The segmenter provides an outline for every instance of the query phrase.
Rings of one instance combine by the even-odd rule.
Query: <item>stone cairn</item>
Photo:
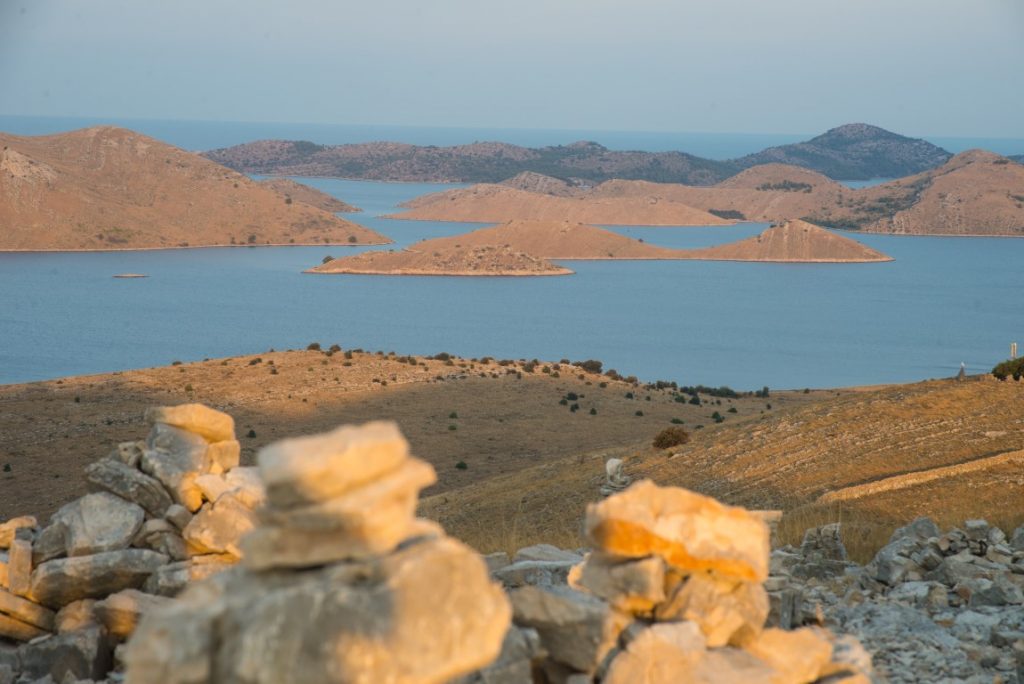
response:
[[[34,517],[21,517],[0,524],[0,684],[49,678],[58,683],[105,678],[113,665],[115,646],[132,632],[142,613],[163,604],[189,582],[202,579],[232,565],[240,555],[238,540],[255,525],[254,509],[263,499],[263,489],[254,469],[238,467],[240,451],[232,417],[199,404],[152,409],[145,414],[152,427],[146,441],[121,443],[110,455],[84,470],[89,494],[60,508],[41,530]]]
[[[327,434],[281,441],[265,448],[258,454],[259,472],[266,489],[266,504],[258,510],[256,527],[241,541],[242,564],[185,590],[173,604],[158,607],[143,618],[125,653],[127,682],[174,684],[217,682],[279,683],[284,682],[442,683],[484,667],[498,656],[510,624],[511,608],[500,586],[492,582],[481,556],[459,542],[446,537],[438,524],[414,518],[419,490],[437,479],[431,465],[410,456],[407,443],[392,423],[373,423],[360,427],[344,427]]]
[[[606,463],[606,479],[600,488],[601,495],[606,497],[626,489],[632,482],[632,478],[625,474],[623,460],[616,458],[611,458]]]

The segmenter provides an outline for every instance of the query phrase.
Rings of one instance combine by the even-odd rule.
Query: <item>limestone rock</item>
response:
[[[168,492],[159,481],[142,473],[138,469],[112,459],[103,459],[88,466],[85,471],[88,487],[93,491],[105,491],[137,504],[143,508],[149,515],[157,517],[163,516],[172,502]]]
[[[326,434],[282,440],[263,448],[258,457],[260,472],[266,488],[268,500],[271,506],[282,509],[327,501],[367,484],[396,469],[409,457],[408,445],[395,424],[388,422],[375,422],[360,426],[344,426]]]
[[[510,561],[509,556],[507,552],[502,551],[484,555],[483,558],[490,572],[494,573],[496,571],[509,565]]]
[[[641,559],[623,559],[596,551],[589,555],[586,560],[568,576],[570,586],[587,591],[606,600],[618,609],[632,614],[649,614],[656,604],[665,601],[665,567],[661,558],[654,556]]]
[[[146,613],[167,603],[171,599],[144,593],[134,589],[129,589],[111,595],[95,604],[95,613],[99,621],[112,636],[122,639],[127,638],[135,629],[142,616]]]
[[[20,596],[26,596],[30,590],[33,561],[32,560],[32,541],[16,537],[11,543],[9,549],[7,565],[8,574],[7,587],[11,593]]]
[[[583,556],[577,553],[563,550],[549,544],[542,543],[522,548],[518,550],[513,558],[513,562],[528,561],[563,562],[579,563],[583,560]]]
[[[233,492],[221,495],[215,504],[204,506],[193,518],[182,533],[184,540],[203,553],[229,553],[236,556],[242,555],[239,545],[241,538],[255,528],[257,520],[256,515],[251,508],[242,501],[242,495]]]
[[[237,492],[249,507],[255,507],[265,502],[265,492],[257,467],[236,467],[223,474],[209,473],[198,477],[196,483],[206,500],[214,503],[223,495],[230,492]]]
[[[36,678],[40,679],[49,676],[56,682],[105,679],[111,666],[113,646],[100,626],[91,626],[75,631],[57,635],[22,645],[19,649],[19,655],[23,677]]]
[[[499,581],[507,588],[516,588],[524,586],[562,586],[566,585],[570,573],[575,566],[575,562],[553,561],[523,560],[503,567],[492,572],[492,576]]]
[[[65,606],[58,611],[55,618],[55,625],[57,633],[63,633],[75,631],[97,623],[94,608],[96,603],[95,599],[84,599],[74,601]]]
[[[140,506],[108,493],[101,492],[87,495],[60,508],[52,519],[51,526],[63,526],[65,533],[65,552],[69,557],[82,556],[125,548],[129,545],[144,521],[145,513]]]
[[[539,633],[543,646],[554,660],[584,672],[593,672],[615,645],[619,635],[631,619],[628,615],[616,611],[603,601],[593,596],[565,587],[549,588],[525,587],[511,592],[515,623],[520,626],[532,627]]]
[[[164,518],[176,527],[179,531],[184,529],[192,519],[193,515],[187,508],[178,504],[172,504],[164,514]]]
[[[169,562],[169,557],[149,550],[135,549],[124,549],[91,555],[49,561],[37,567],[32,574],[31,595],[40,603],[47,606],[60,606],[84,598],[101,598],[123,589],[140,587],[155,569]]]
[[[126,652],[127,676],[131,682],[160,682],[241,681],[254,683],[305,682],[444,682],[487,665],[498,655],[509,624],[510,608],[501,590],[489,581],[484,564],[476,553],[452,539],[436,539],[413,544],[388,556],[365,563],[335,565],[300,573],[273,572],[253,573],[237,568],[187,590],[173,605],[144,616]],[[219,645],[211,656],[210,646]]]
[[[160,518],[154,518],[145,522],[132,541],[132,546],[138,548],[146,548],[168,556],[174,560],[185,560],[188,556],[188,551],[184,540],[178,530],[167,520]]]
[[[208,456],[210,460],[210,473],[221,474],[227,472],[239,466],[241,449],[240,444],[237,440],[233,439],[211,443],[208,447]]]
[[[6,589],[8,586],[9,573],[8,568],[8,556],[6,552],[0,552],[0,589]]]
[[[729,644],[737,645],[757,635],[762,629],[769,613],[769,602],[766,592],[760,584],[741,582],[716,576],[712,573],[693,573],[681,584],[667,602],[657,607],[655,614],[659,620],[684,620],[691,621],[698,625],[704,633],[709,647],[717,647]]]
[[[108,458],[122,463],[132,468],[138,468],[142,454],[146,447],[145,441],[122,442],[109,454]]]
[[[710,498],[677,487],[659,487],[649,480],[642,480],[623,492],[587,507],[585,530],[595,546],[611,554],[634,558],[657,555],[676,568],[689,571],[714,570],[722,575],[749,581],[762,581],[768,576],[769,534],[767,525],[757,516],[743,509],[726,506]]]
[[[32,563],[35,566],[52,559],[67,555],[68,532],[67,525],[62,521],[55,519],[47,527],[41,530],[32,543]]]
[[[539,635],[532,629],[522,629],[511,625],[505,636],[499,656],[494,662],[481,670],[453,681],[448,684],[521,684],[532,681],[532,661],[540,652],[541,648]]]
[[[804,628],[792,631],[773,628],[763,631],[754,639],[744,645],[744,649],[768,664],[779,674],[778,680],[789,682],[811,682],[817,679],[831,660],[832,652],[832,643],[811,628]]]
[[[706,644],[703,634],[695,624],[688,622],[655,624],[644,630],[628,644],[627,649],[612,660],[603,684],[671,684],[693,681],[688,676],[706,654]]]
[[[0,613],[0,638],[5,638],[17,641],[29,641],[38,637],[46,635],[46,631],[36,626],[5,614]]]
[[[150,438],[151,447],[144,452],[140,466],[143,471],[160,481],[172,496],[173,500],[191,511],[197,510],[202,505],[202,495],[195,483],[195,478],[209,470],[209,461],[206,442],[199,436],[157,423]]]
[[[6,521],[0,524],[0,549],[8,549],[15,538],[16,531],[20,529],[27,528],[31,529],[38,527],[37,519],[33,516],[21,516]]]
[[[168,597],[176,596],[189,585],[206,579],[233,566],[236,560],[233,556],[213,555],[209,556],[195,556],[187,561],[181,561],[162,566],[156,569],[144,583],[142,589],[145,593]]]
[[[186,404],[177,406],[163,407],[154,407],[147,410],[145,416],[146,420],[152,424],[163,424],[173,426],[201,436],[208,442],[216,442],[235,439],[234,426],[234,419],[229,415],[201,404]]]
[[[54,631],[54,612],[32,601],[14,595],[4,590],[0,590],[0,613],[35,626],[47,631]]]

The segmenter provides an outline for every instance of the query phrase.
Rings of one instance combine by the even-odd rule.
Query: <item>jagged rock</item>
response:
[[[789,587],[773,592],[768,592],[769,606],[769,612],[765,625],[787,629],[792,629],[800,624],[802,614],[803,594],[799,588]]]
[[[922,569],[910,557],[919,547],[919,538],[907,535],[900,535],[898,530],[888,544],[877,552],[875,557],[867,567],[869,575],[876,580],[885,584],[892,586],[907,580],[917,580],[922,579]]]
[[[260,471],[270,505],[280,510],[328,501],[368,484],[399,468],[409,457],[408,445],[395,424],[388,422],[375,422],[360,426],[344,426],[326,434],[282,440],[261,449],[258,458]]]
[[[195,556],[191,560],[172,563],[157,568],[144,583],[142,589],[146,593],[169,597],[175,596],[190,584],[204,580],[220,572],[232,568],[237,560],[234,556],[219,555]]]
[[[1009,540],[1009,545],[1013,551],[1024,552],[1024,525],[1021,525],[1014,530]]]
[[[542,543],[522,548],[518,550],[513,558],[513,563],[525,561],[561,562],[578,563],[583,560],[583,556],[573,552],[563,550],[549,544]]]
[[[498,655],[509,624],[510,607],[501,590],[489,581],[485,565],[476,553],[452,539],[435,539],[409,545],[388,556],[363,563],[341,564],[298,573],[281,572],[253,573],[239,567],[187,590],[174,604],[145,615],[126,651],[127,677],[134,682],[246,681],[255,683],[292,681],[327,682],[446,681],[483,667]]]
[[[948,607],[948,588],[939,582],[923,581],[913,581],[897,585],[888,594],[889,600],[898,601],[933,612]]]
[[[55,626],[58,633],[72,632],[97,623],[94,611],[96,600],[92,599],[82,599],[68,604],[58,611],[55,618]]]
[[[27,539],[18,537],[25,527],[16,532],[16,537],[10,544],[7,563],[8,576],[7,587],[12,594],[20,596],[28,595],[31,584],[31,576],[33,563],[32,556],[32,542]]]
[[[575,563],[571,562],[561,562],[525,560],[508,565],[492,572],[492,576],[499,581],[507,588],[516,588],[524,586],[553,586],[566,585],[568,577]]]
[[[33,541],[32,546],[32,564],[36,565],[66,555],[68,532],[66,524],[58,520],[54,520],[50,525],[40,531]]]
[[[239,466],[241,449],[240,444],[236,439],[210,443],[208,450],[208,456],[210,460],[210,473],[219,474],[227,472]]]
[[[600,489],[601,496],[609,496],[613,494],[624,490],[632,483],[632,479],[625,474],[623,460],[616,458],[612,458],[607,461],[605,465],[606,469],[606,480]]]
[[[832,523],[819,527],[806,530],[799,552],[807,559],[821,559],[837,561],[847,561],[847,553],[841,538],[841,527],[839,523]]]
[[[743,509],[726,506],[708,497],[675,487],[659,487],[648,479],[633,485],[627,490],[587,507],[585,528],[588,536],[595,546],[609,553],[627,557],[660,556],[670,565],[683,570],[714,570],[725,576],[731,576],[748,581],[762,582],[768,575],[769,533],[767,526],[759,517]]]
[[[584,562],[571,572],[568,579],[570,586],[589,592],[607,601],[620,611],[635,614],[649,614],[655,606],[665,600],[665,568],[662,560],[654,556],[641,559],[623,559],[596,551],[587,556]]]
[[[164,518],[176,527],[179,531],[184,529],[193,518],[193,514],[186,508],[178,504],[172,504],[164,514]]]
[[[655,624],[644,630],[629,643],[626,650],[613,659],[602,684],[670,684],[693,681],[694,668],[706,655],[706,641],[701,631],[694,623],[686,622]]]
[[[494,552],[483,556],[484,561],[487,566],[489,571],[492,573],[509,565],[510,561],[509,556],[507,552]]]
[[[201,436],[208,442],[217,442],[235,439],[234,426],[234,419],[229,415],[201,404],[197,403],[166,407],[154,407],[147,410],[145,414],[146,420],[152,424],[163,424],[176,427]]]
[[[168,556],[175,561],[185,560],[188,556],[186,545],[184,540],[175,527],[165,519],[155,518],[145,522],[132,541],[132,546],[138,548],[146,548]]]
[[[94,608],[96,617],[112,636],[122,639],[127,638],[135,629],[142,616],[148,612],[166,604],[171,599],[144,593],[134,589],[129,589],[110,595],[105,599],[96,603]]]
[[[499,658],[483,669],[448,683],[449,684],[522,684],[532,681],[532,660],[541,653],[540,637],[534,629],[522,629],[512,625],[504,637]]]
[[[1020,587],[1001,576],[996,576],[994,580],[982,578],[968,578],[959,582],[954,589],[958,593],[967,599],[969,607],[974,608],[982,606],[1001,606],[1024,603],[1024,594]]]
[[[83,556],[126,548],[140,528],[145,518],[145,513],[140,506],[108,493],[101,492],[86,495],[60,508],[53,517],[49,529],[54,527],[63,531],[65,553],[70,557]]]
[[[28,641],[47,634],[45,630],[19,619],[0,613],[0,638],[5,638],[17,641]]]
[[[4,590],[0,590],[0,613],[48,631],[54,631],[54,612],[32,601],[14,595]]]
[[[8,549],[15,538],[17,530],[25,528],[32,529],[38,527],[37,519],[33,516],[20,516],[6,521],[0,524],[0,549]]]
[[[196,514],[182,532],[184,540],[203,553],[229,553],[238,557],[242,555],[239,546],[240,539],[256,527],[257,518],[251,507],[242,501],[242,495],[232,492],[223,495],[213,504],[205,506]]]
[[[890,543],[898,539],[905,538],[912,538],[924,540],[934,537],[939,537],[941,532],[936,524],[929,518],[925,517],[921,517],[914,520],[909,524],[899,528],[893,533],[890,539]]]
[[[202,495],[194,480],[200,475],[209,471],[210,463],[207,442],[199,435],[160,423],[155,423],[147,441],[147,448],[143,454],[140,465],[142,471],[159,480],[170,493],[174,501],[184,506],[190,511],[198,510],[202,503]]]
[[[145,448],[145,441],[121,442],[110,454],[108,458],[122,463],[132,468],[138,468],[143,453]]]
[[[91,555],[49,561],[37,567],[32,574],[30,594],[40,603],[47,606],[60,606],[84,598],[100,598],[123,589],[140,587],[153,571],[169,562],[169,557],[149,550],[137,549],[124,549]]]
[[[237,492],[250,507],[254,507],[263,503],[265,499],[265,494],[258,469],[254,467],[237,467],[224,474],[209,473],[198,477],[196,483],[206,500],[215,503],[221,496],[230,492]]]
[[[244,538],[241,544],[244,563],[257,570],[272,567],[304,567],[342,560],[367,557],[387,552],[414,534],[414,518],[419,490],[437,480],[430,464],[416,460],[407,460],[400,467],[338,497],[316,504],[288,509],[275,509],[273,503],[260,511],[261,525]],[[262,469],[263,455],[261,451],[260,460]],[[391,446],[385,438],[384,444]]]
[[[614,610],[605,602],[593,596],[565,587],[542,588],[525,586],[510,593],[516,625],[535,628],[546,650],[554,660],[584,672],[593,672],[615,645],[620,633],[631,620],[630,616]]]
[[[105,679],[111,665],[113,646],[100,626],[90,626],[76,631],[55,635],[19,646],[19,655],[22,677],[37,678],[52,677],[55,682],[66,682],[70,674],[71,681]]]
[[[990,579],[993,575],[993,571],[958,556],[951,556],[944,559],[940,565],[933,571],[926,574],[926,579],[939,582],[952,587],[966,580],[979,578]]]
[[[694,573],[687,578],[667,601],[656,609],[655,615],[659,621],[692,621],[700,627],[706,638],[709,648],[741,643],[757,635],[762,629],[769,613],[769,601],[766,593],[760,584],[745,582],[715,576],[711,573]]]
[[[159,481],[122,462],[110,459],[103,459],[88,466],[85,471],[87,483],[91,491],[104,491],[140,505],[151,516],[162,517],[172,503],[169,493]]]
[[[776,673],[774,681],[797,682],[811,682],[816,680],[831,661],[833,647],[829,641],[813,629],[806,628],[790,631],[774,628],[763,631],[754,639],[743,645],[744,649],[772,667]]]

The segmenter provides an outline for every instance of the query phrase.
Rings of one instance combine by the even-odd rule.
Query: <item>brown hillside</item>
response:
[[[287,202],[285,196],[246,177],[203,158],[136,133],[113,127],[96,127],[63,134],[35,137],[0,136],[0,250],[86,250],[139,249],[240,244],[384,244],[390,241],[375,232],[301,202]]]
[[[844,263],[892,261],[890,257],[849,238],[842,236],[801,220],[793,220],[769,228],[759,235],[736,242],[693,251],[694,259],[772,262],[840,262]]]
[[[507,245],[468,245],[438,250],[432,250],[422,243],[423,249],[407,249],[399,251],[372,251],[333,260],[310,269],[306,273],[331,274],[401,275],[495,276],[533,276],[566,275],[573,273],[569,269],[551,264],[547,260],[531,256]]]
[[[533,172],[526,171],[504,181],[500,185],[520,190],[557,196],[570,197],[580,195],[582,190],[578,187],[560,179]]]
[[[261,185],[268,187],[296,201],[301,202],[332,213],[353,213],[361,211],[359,208],[342,201],[326,193],[312,187],[288,178],[269,178],[260,181]]]
[[[729,244],[697,250],[672,249],[650,245],[602,228],[565,222],[535,221],[513,221],[500,225],[476,230],[466,234],[422,241],[400,252],[371,252],[340,258],[310,269],[312,273],[386,274],[391,275],[555,275],[572,272],[549,264],[542,259],[588,260],[711,260],[801,262],[856,262],[887,261],[891,258],[850,239],[801,221],[793,221],[764,231],[761,235]]]
[[[731,222],[679,202],[652,197],[564,197],[524,191],[500,185],[482,184],[466,188],[454,189],[417,198],[405,204],[407,210],[389,218],[470,222],[502,222],[518,220],[551,221],[567,221],[571,223],[614,225],[725,225]]]
[[[940,168],[899,181],[863,191],[869,202],[886,202],[891,197],[907,199],[898,211],[863,227],[865,231],[910,234],[953,235],[1009,235],[1024,236],[1024,167],[998,155],[980,150],[973,150],[957,155]]]

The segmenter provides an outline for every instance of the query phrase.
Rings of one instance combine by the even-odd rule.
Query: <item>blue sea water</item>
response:
[[[962,360],[970,372],[984,372],[1007,355],[1010,341],[1024,341],[1024,239],[852,236],[897,258],[888,264],[796,265],[717,262],[565,262],[576,275],[550,278],[481,278],[314,275],[300,273],[329,254],[337,256],[366,248],[334,247],[234,248],[133,252],[0,254],[0,383],[11,383],[288,348],[304,348],[310,341],[409,354],[453,353],[473,357],[599,359],[622,373],[689,384],[728,385],[741,389],[823,387],[916,380],[956,374]],[[349,217],[396,239],[396,248],[425,238],[460,233],[480,225],[380,219],[402,200],[450,186],[302,179],[366,210]],[[764,225],[744,224],[730,227],[684,228],[618,228],[624,234],[671,247],[700,247],[755,235]],[[112,275],[128,271],[149,274],[148,279],[118,280]]]

